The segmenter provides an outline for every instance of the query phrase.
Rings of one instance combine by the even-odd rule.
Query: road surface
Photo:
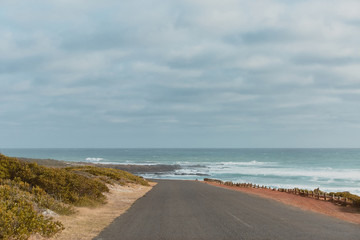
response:
[[[304,239],[329,240],[333,239],[360,240],[360,226],[322,215],[298,209],[275,201],[254,196],[243,193],[192,181],[158,180],[158,184],[153,189],[140,199],[124,214],[119,217],[94,239],[99,240],[186,240],[190,239],[219,240],[266,240],[289,240]]]

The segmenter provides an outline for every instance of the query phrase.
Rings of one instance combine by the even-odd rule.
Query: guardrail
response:
[[[205,182],[212,182],[227,186],[234,186],[244,188],[249,188],[266,189],[274,191],[283,192],[290,194],[298,195],[304,197],[313,198],[319,200],[327,201],[337,203],[343,205],[355,205],[355,202],[351,199],[344,197],[339,196],[331,195],[328,193],[321,191],[318,189],[312,190],[314,191],[308,190],[295,188],[291,189],[281,188],[273,188],[262,185],[262,186],[250,183],[234,183],[230,181],[223,182],[223,181],[217,179],[205,178],[204,179]]]

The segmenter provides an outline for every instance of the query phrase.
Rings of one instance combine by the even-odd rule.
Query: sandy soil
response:
[[[150,187],[138,185],[130,185],[126,186],[116,185],[109,185],[110,192],[106,194],[107,198],[107,204],[96,208],[77,208],[78,212],[76,214],[69,216],[58,216],[54,218],[60,221],[65,225],[65,230],[55,237],[50,239],[65,240],[73,239],[84,240],[92,239],[96,236],[116,218],[129,209],[134,202],[146,194],[156,183],[150,183]],[[45,238],[38,236],[32,236],[29,240],[40,240]]]
[[[287,204],[293,206],[303,209],[323,214],[341,219],[347,221],[358,224],[360,224],[360,209],[349,206],[347,207],[337,205],[333,203],[300,196],[287,193],[283,192],[274,191],[267,189],[244,188],[240,187],[232,186],[227,186],[216,183],[205,182],[205,183],[216,186],[230,189],[256,195],[261,197],[268,198]]]

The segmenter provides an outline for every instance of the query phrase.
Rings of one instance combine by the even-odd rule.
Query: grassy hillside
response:
[[[144,185],[149,184],[142,178],[120,170],[88,166],[71,167],[63,168],[52,168],[41,166],[35,163],[28,163],[15,158],[8,157],[0,154],[0,239],[26,239],[32,234],[37,233],[49,238],[63,229],[62,224],[48,217],[43,216],[41,213],[48,209],[53,211],[58,214],[74,214],[74,206],[96,206],[105,203],[106,199],[103,193],[110,191],[106,185],[115,183],[122,184],[132,183]]]

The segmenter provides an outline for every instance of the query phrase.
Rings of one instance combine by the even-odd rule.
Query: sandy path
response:
[[[205,182],[205,183],[216,186],[230,189],[256,195],[261,197],[268,198],[293,206],[303,209],[323,214],[341,219],[347,221],[358,224],[360,224],[360,209],[354,208],[349,206],[347,207],[337,205],[333,203],[300,196],[287,193],[283,192],[274,191],[267,189],[245,188],[233,186],[227,186],[216,183],[209,182]]]
[[[126,186],[116,185],[109,185],[110,192],[106,194],[107,200],[107,204],[96,208],[84,208],[86,207],[76,208],[79,212],[70,216],[59,216],[55,218],[64,224],[65,228],[59,235],[50,239],[65,240],[73,239],[82,240],[86,240],[94,238],[96,236],[116,218],[129,209],[134,202],[146,194],[156,183],[150,183],[150,187],[138,185],[130,185]],[[32,236],[29,240],[39,240],[44,238],[37,236]]]

